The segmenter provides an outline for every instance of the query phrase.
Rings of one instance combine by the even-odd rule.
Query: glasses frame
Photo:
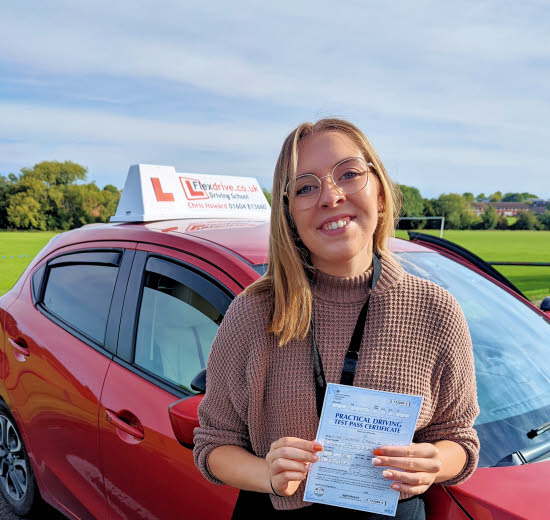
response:
[[[306,173],[296,177],[295,181],[302,177],[311,175],[318,179],[321,189],[316,200],[311,206],[311,207],[315,206],[321,195],[322,191],[322,180],[330,176],[332,185],[341,195],[351,195],[364,189],[368,186],[370,169],[371,167],[376,172],[375,166],[372,162],[368,162],[362,157],[356,156],[358,157],[349,157],[342,160],[335,164],[332,169],[330,174],[322,177],[318,177],[312,173]],[[358,159],[364,162],[367,167],[367,180],[364,186],[355,192],[347,193],[343,192],[335,183],[333,175],[336,168],[346,162],[354,159]],[[283,196],[286,196],[288,200],[291,200],[288,189],[291,181],[288,181],[285,187],[285,191],[283,192]],[[308,207],[303,209],[309,209]]]

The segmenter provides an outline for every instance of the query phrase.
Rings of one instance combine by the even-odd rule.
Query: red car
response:
[[[41,497],[71,519],[170,519],[174,518],[207,519],[230,518],[238,490],[225,486],[215,486],[206,481],[193,465],[192,434],[204,386],[204,370],[213,338],[231,300],[266,270],[268,223],[237,220],[174,221],[93,225],[58,235],[41,251],[10,292],[0,298],[1,379],[0,384],[0,491],[16,511],[23,514]],[[480,414],[476,425],[481,441],[480,467],[464,485],[448,488],[433,486],[427,496],[430,518],[464,519],[469,518],[548,518],[546,501],[550,496],[550,434],[544,433],[550,419],[550,320],[480,260],[444,242],[421,236],[415,242],[392,240],[391,250],[402,259],[404,268],[444,286],[456,297],[466,314],[474,346]]]

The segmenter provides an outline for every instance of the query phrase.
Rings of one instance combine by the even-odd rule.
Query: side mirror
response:
[[[169,406],[169,416],[176,439],[185,447],[191,449],[193,448],[193,432],[195,428],[199,426],[198,415],[198,407],[204,396],[203,394],[195,396],[187,397],[182,399]]]
[[[546,296],[542,301],[540,307],[541,310],[546,313],[550,316],[550,296]]]
[[[206,392],[206,369],[202,369],[202,370],[198,372],[191,382],[191,388],[194,390],[203,394]]]
[[[198,415],[198,407],[204,396],[206,389],[206,369],[201,369],[191,382],[191,388],[201,394],[184,398],[176,402],[169,406],[169,414],[172,426],[176,439],[184,446],[191,449],[193,448],[193,432],[195,428],[199,426]]]

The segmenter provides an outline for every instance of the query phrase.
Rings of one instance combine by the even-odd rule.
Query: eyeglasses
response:
[[[313,174],[304,174],[296,177],[293,190],[289,191],[290,185],[290,181],[288,182],[284,193],[291,201],[295,210],[304,210],[313,207],[318,201],[322,191],[322,180],[329,176],[333,186],[341,193],[345,195],[350,195],[359,191],[367,186],[370,168],[374,168],[373,162],[367,162],[363,159],[359,157],[354,157],[345,159],[336,164],[333,168],[331,174],[320,178]]]

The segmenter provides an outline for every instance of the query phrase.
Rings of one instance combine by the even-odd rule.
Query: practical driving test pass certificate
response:
[[[305,488],[304,501],[319,503],[394,516],[400,493],[390,488],[393,481],[385,479],[382,474],[385,468],[372,466],[373,449],[385,446],[406,446],[411,444],[423,397],[374,390],[344,385],[328,383],[316,440],[323,446],[323,451],[319,452],[320,460],[311,465]]]

